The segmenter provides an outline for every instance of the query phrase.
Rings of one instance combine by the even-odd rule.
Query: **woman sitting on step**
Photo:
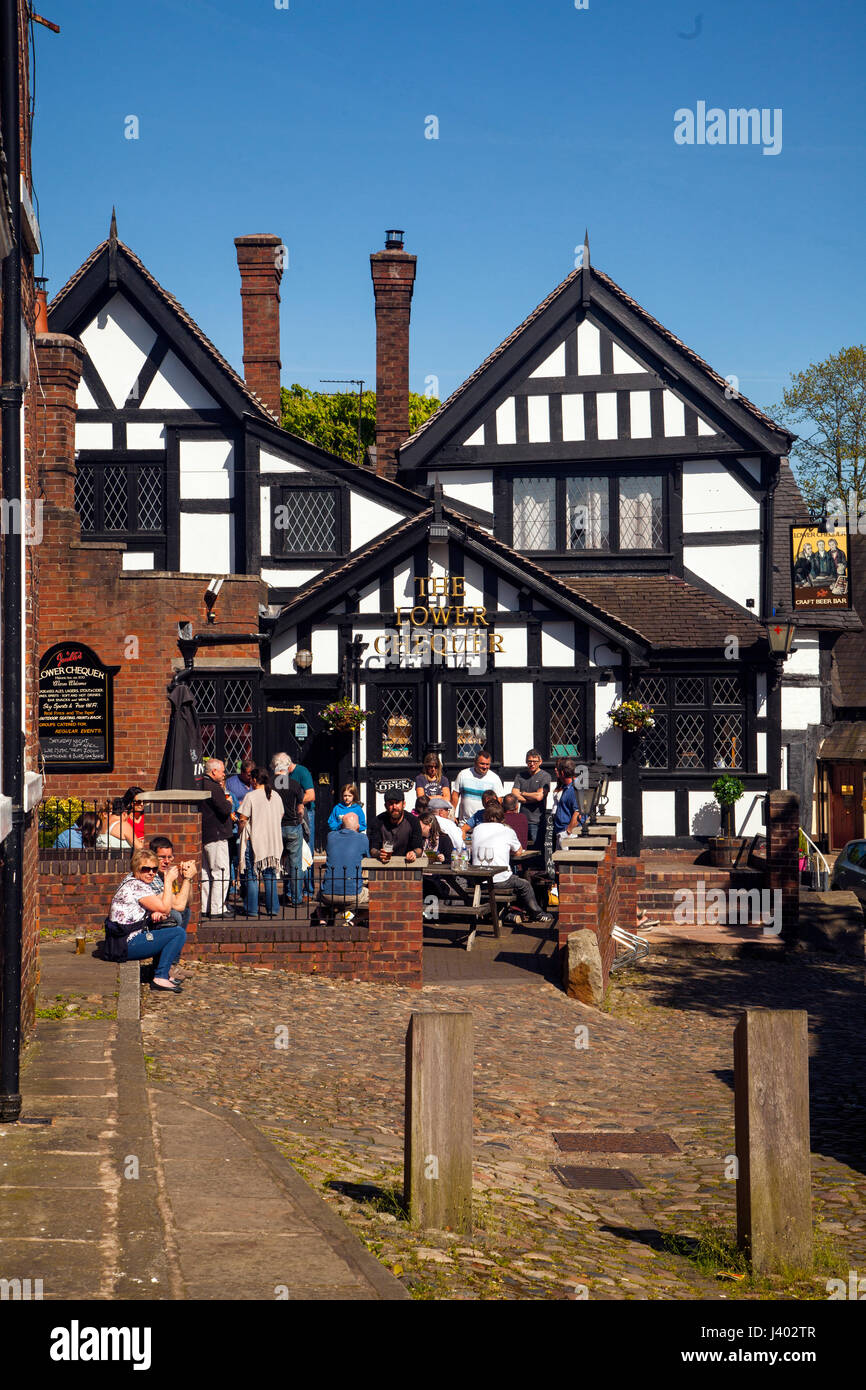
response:
[[[182,986],[171,978],[170,971],[179,959],[186,940],[186,931],[172,922],[164,926],[156,924],[168,921],[173,904],[173,885],[178,876],[178,867],[173,865],[165,870],[163,892],[154,892],[154,877],[158,872],[157,854],[149,850],[138,849],[133,853],[131,872],[122,880],[113,898],[109,914],[105,921],[104,958],[118,962],[156,958],[155,975],[150,987],[155,991],[179,993]],[[190,861],[179,870],[185,880],[195,875],[195,865]]]

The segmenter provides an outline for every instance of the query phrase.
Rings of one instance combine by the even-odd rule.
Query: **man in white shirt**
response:
[[[482,798],[485,791],[492,790],[501,799],[504,793],[504,788],[499,776],[491,771],[491,753],[485,749],[478,753],[472,768],[464,768],[459,774],[453,786],[451,801],[453,806],[457,811],[457,820],[462,823],[468,823],[476,812],[482,810]]]
[[[471,859],[473,866],[482,867],[502,865],[502,871],[493,876],[496,887],[508,888],[513,895],[520,910],[526,912],[532,921],[548,924],[553,921],[553,916],[541,910],[529,881],[512,874],[510,866],[510,856],[521,852],[520,841],[512,828],[504,824],[504,813],[501,805],[494,803],[489,806],[484,814],[484,821],[476,826],[472,832]]]
[[[460,831],[451,816],[452,809],[448,800],[442,797],[436,797],[429,800],[429,808],[435,814],[440,831],[446,835],[456,850],[462,848],[464,842]]]

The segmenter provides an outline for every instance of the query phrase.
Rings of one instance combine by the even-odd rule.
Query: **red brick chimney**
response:
[[[86,351],[82,343],[68,335],[53,333],[37,333],[35,340],[40,385],[44,400],[36,406],[36,444],[45,504],[70,511],[74,509],[76,396]]]
[[[280,418],[280,361],[279,288],[284,260],[283,244],[278,236],[271,234],[260,234],[235,238],[240,275],[243,318],[243,354],[245,383]]]
[[[397,472],[397,451],[409,434],[409,323],[417,257],[403,252],[403,231],[389,230],[386,234],[385,250],[371,254],[371,271],[374,287],[377,337],[376,472],[394,479]]]

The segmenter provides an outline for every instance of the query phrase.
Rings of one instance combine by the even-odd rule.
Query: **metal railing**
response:
[[[818,847],[801,826],[800,834],[806,842],[807,848],[807,872],[809,873],[812,888],[821,892],[827,891],[830,883],[830,869],[828,861]]]
[[[235,922],[240,925],[273,922],[330,924],[335,918],[367,913],[368,891],[358,870],[328,870],[325,862],[315,862],[312,867],[296,875],[287,868],[255,870],[249,864],[243,869],[234,864],[227,874],[221,871],[213,873],[203,863],[200,882],[194,880],[191,891],[201,893],[201,926]]]
[[[104,795],[97,797],[46,797],[39,804],[37,813],[38,829],[38,841],[40,849],[83,850],[100,853],[131,853],[132,845],[118,843],[119,838],[116,833],[108,834],[110,820],[124,814],[119,808],[121,798]]]

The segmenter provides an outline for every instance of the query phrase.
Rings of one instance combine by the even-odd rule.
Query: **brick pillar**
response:
[[[402,233],[388,234],[385,250],[370,255],[375,300],[377,375],[376,428],[376,473],[392,478],[397,474],[397,451],[409,434],[409,323],[417,257],[403,252]]]
[[[423,927],[422,868],[404,867],[404,860],[396,858],[386,867],[377,860],[363,861],[368,874],[369,902],[368,962],[365,977],[418,988],[422,983]]]
[[[777,790],[769,792],[766,799],[767,813],[767,874],[770,891],[780,890],[782,894],[782,936],[788,942],[797,937],[799,918],[799,798],[795,792]]]
[[[619,919],[619,880],[615,827],[607,839],[587,837],[588,848],[571,849],[553,854],[558,880],[559,906],[557,929],[561,960],[563,962],[570,933],[586,928],[597,936],[605,988],[615,953],[612,931],[613,925],[624,925]]]
[[[44,393],[44,402],[36,398],[36,442],[46,506],[54,506],[70,511],[74,509],[76,396],[85,355],[85,347],[77,340],[64,334],[41,333],[36,336],[36,351],[41,389]]]
[[[145,847],[154,835],[165,835],[173,842],[175,863],[193,859],[199,870],[198,876],[192,881],[188,905],[191,909],[188,932],[190,947],[194,947],[200,920],[202,840],[200,804],[209,796],[204,792],[154,792],[143,794],[146,833],[144,841]]]
[[[238,265],[240,273],[243,322],[243,359],[246,384],[279,419],[281,414],[280,387],[280,296],[279,289],[283,266],[282,243],[278,235],[260,234],[235,238]]]

